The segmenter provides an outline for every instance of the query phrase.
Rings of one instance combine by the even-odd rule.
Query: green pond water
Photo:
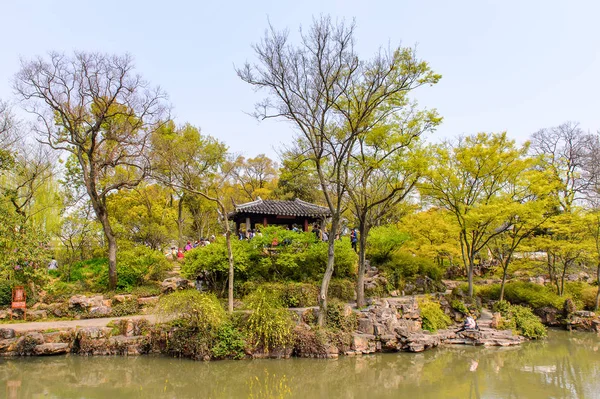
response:
[[[550,331],[549,338],[544,341],[527,343],[519,347],[506,348],[458,347],[436,349],[418,354],[403,353],[370,355],[359,357],[341,357],[335,360],[298,359],[201,362],[157,356],[125,357],[91,357],[67,356],[37,358],[0,359],[0,397],[17,398],[273,398],[285,397],[306,398],[575,398],[600,398],[600,336],[590,333],[571,333],[560,331]]]

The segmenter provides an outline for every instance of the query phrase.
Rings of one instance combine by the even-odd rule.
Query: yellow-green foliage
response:
[[[215,331],[226,321],[227,315],[225,311],[217,298],[214,294],[202,293],[195,290],[183,290],[162,297],[157,307],[159,315],[166,319],[179,319],[185,323],[185,326],[207,333]]]
[[[425,299],[421,300],[420,299],[419,304],[420,312],[422,320],[422,328],[429,331],[434,332],[440,329],[446,328],[452,324],[451,319],[445,314],[441,308],[439,303],[435,302],[428,298]]]
[[[281,304],[275,296],[262,289],[259,289],[247,298],[246,303],[251,312],[246,324],[247,335],[256,348],[261,348],[266,351],[277,348],[286,347],[291,344],[293,325],[291,314]]]
[[[494,310],[500,312],[503,318],[499,328],[510,329],[523,336],[533,339],[537,339],[545,337],[547,336],[546,328],[541,322],[541,320],[533,313],[531,309],[523,306],[515,305],[511,305],[505,301],[501,301],[495,305]]]

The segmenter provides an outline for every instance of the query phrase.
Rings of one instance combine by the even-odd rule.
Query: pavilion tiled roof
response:
[[[284,200],[263,200],[259,196],[257,200],[248,203],[240,204],[235,206],[235,211],[229,215],[231,218],[237,214],[244,213],[274,215],[317,218],[330,217],[331,214],[328,208],[309,203],[298,199],[288,201]]]

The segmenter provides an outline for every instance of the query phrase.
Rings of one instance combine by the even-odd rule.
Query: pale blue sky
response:
[[[3,36],[0,46],[0,99],[10,99],[12,92],[10,80],[19,67],[19,57],[31,57],[52,50],[64,51],[81,50],[117,53],[130,52],[135,58],[138,72],[167,91],[178,123],[190,122],[226,142],[234,152],[252,156],[264,152],[275,158],[275,150],[292,138],[292,126],[282,122],[258,122],[246,114],[261,97],[235,75],[234,66],[253,59],[251,44],[259,40],[265,29],[268,16],[276,27],[297,31],[300,24],[309,25],[313,16],[324,13],[340,18],[357,18],[356,39],[361,56],[369,57],[381,45],[418,45],[418,54],[444,77],[438,85],[420,90],[417,97],[423,106],[436,107],[445,121],[431,140],[484,131],[506,131],[521,142],[538,128],[556,125],[568,120],[579,121],[585,130],[600,130],[600,1],[443,1],[243,1],[214,2],[188,1],[102,1],[0,0],[0,18]]]

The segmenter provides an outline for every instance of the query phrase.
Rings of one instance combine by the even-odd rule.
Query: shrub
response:
[[[327,305],[326,321],[327,327],[337,330],[348,332],[354,331],[357,327],[358,323],[358,316],[352,311],[347,312],[346,303],[334,299],[329,301]]]
[[[128,293],[133,295],[139,298],[142,298],[160,295],[161,292],[160,285],[156,284],[145,283],[144,285],[139,286],[131,288]]]
[[[245,357],[245,352],[246,342],[243,333],[237,329],[230,323],[225,323],[216,331],[215,338],[215,342],[211,350],[213,357],[219,359],[241,359]]]
[[[355,289],[356,285],[355,281],[347,279],[332,279],[330,282],[328,292],[330,298],[334,298],[343,301],[351,301],[356,299],[356,293]]]
[[[259,289],[263,289],[267,292],[271,292],[284,307],[303,307],[316,306],[318,302],[319,287],[315,284],[311,283],[285,282],[277,283],[260,283],[249,281],[241,285],[240,290],[243,296],[247,296]]]
[[[46,287],[46,302],[57,302],[64,301],[76,294],[80,293],[84,291],[84,286],[80,282],[72,283],[68,283],[61,281],[55,281]]]
[[[459,300],[455,299],[451,301],[451,308],[465,315],[469,314],[470,312],[468,308],[465,304],[465,303]]]
[[[158,306],[158,314],[164,318],[174,318],[179,319],[183,322],[183,326],[193,329],[205,334],[209,334],[217,330],[226,319],[227,315],[216,296],[212,294],[202,293],[195,290],[183,290],[161,297]]]
[[[111,316],[116,317],[131,315],[135,314],[139,312],[139,307],[136,297],[131,299],[127,299],[119,303],[116,303],[112,308]]]
[[[260,348],[266,351],[281,347],[285,347],[291,344],[293,324],[291,314],[284,308],[279,300],[273,295],[268,293],[263,289],[259,289],[248,297],[246,302],[249,308],[252,312],[249,317],[246,323],[246,329],[249,338],[255,348]]]
[[[391,260],[392,254],[396,251],[406,242],[410,239],[409,235],[401,231],[394,225],[385,225],[383,226],[374,227],[370,232],[368,237],[367,256],[374,265],[381,265]]]
[[[445,314],[441,308],[440,304],[431,300],[432,299],[427,298],[419,302],[420,312],[422,320],[422,328],[431,332],[446,328],[452,324],[450,318]]]
[[[514,304],[525,304],[530,306],[534,309],[547,306],[553,306],[560,309],[564,301],[568,297],[560,297],[548,287],[526,282],[511,282],[506,284],[505,289],[505,299]]]
[[[589,310],[593,310],[595,308],[596,302],[596,296],[598,291],[598,287],[588,286],[582,290],[581,297],[582,302],[585,308]]]
[[[412,279],[418,275],[428,277],[435,281],[441,281],[443,274],[443,270],[428,258],[418,257],[408,253],[397,252],[392,255],[390,260],[380,266],[380,268],[392,282],[397,290],[400,286],[402,281],[406,279]]]
[[[523,336],[533,339],[537,339],[545,337],[547,333],[545,326],[542,324],[540,319],[533,313],[531,309],[523,306],[515,305],[511,305],[505,301],[500,301],[495,305],[494,310],[500,312],[503,318],[499,328],[510,329]]]

